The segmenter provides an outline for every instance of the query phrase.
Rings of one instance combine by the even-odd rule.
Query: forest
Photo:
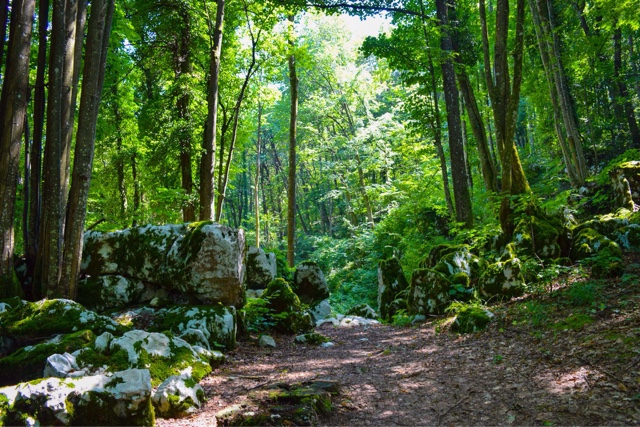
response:
[[[298,293],[297,273],[314,265],[324,274],[331,314],[356,312],[364,307],[383,323],[404,326],[447,313],[456,314],[527,296],[585,302],[573,293],[576,282],[589,288],[585,311],[566,314],[592,320],[612,311],[595,292],[614,282],[619,295],[636,295],[640,244],[640,6],[633,0],[0,0],[0,301],[77,301],[86,305],[95,301],[86,284],[111,274],[143,281],[183,291],[199,302],[218,302],[242,311],[247,334],[278,323],[282,317],[269,317],[270,300],[235,295],[235,289],[213,299],[201,289],[184,291],[180,269],[194,260],[202,228],[214,224],[244,263],[246,246],[273,254],[283,288],[264,295]],[[156,233],[139,260],[145,276],[110,271],[107,258],[122,267],[128,254],[114,255],[119,248],[135,249],[144,230]],[[359,36],[346,16],[357,17],[365,27],[374,18],[386,18],[377,35]],[[530,327],[543,309],[528,301],[518,316],[508,309],[502,320],[528,315]],[[162,255],[170,267],[155,265],[153,257],[169,236],[175,240]],[[297,304],[312,307],[320,299],[300,295]],[[288,319],[290,332],[304,330],[298,317]],[[15,349],[0,339],[0,360]],[[9,317],[0,310],[0,332],[7,333]],[[637,384],[621,383],[638,401]],[[437,412],[437,423],[459,404]],[[545,423],[548,419],[524,418],[526,423]],[[117,232],[128,240],[114,244]],[[562,419],[570,424],[588,419]]]
[[[499,226],[505,198],[525,194],[549,212],[567,208],[567,197],[593,182],[612,159],[624,155],[631,161],[640,145],[637,117],[640,89],[637,4],[632,1],[519,1],[435,3],[426,1],[300,2],[135,2],[39,2],[26,0],[2,6],[3,50],[2,217],[2,293],[12,295],[14,257],[25,257],[32,296],[74,296],[84,229],[115,230],[146,223],[159,224],[211,219],[246,230],[250,244],[282,252],[291,267],[301,260],[314,259],[327,271],[334,291],[354,300],[375,296],[375,264],[395,253],[410,270],[439,239],[481,239]],[[384,14],[392,20],[386,32],[363,41],[353,39],[339,16],[342,12],[364,17]]]

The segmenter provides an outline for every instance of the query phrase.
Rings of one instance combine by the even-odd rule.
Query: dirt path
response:
[[[251,390],[277,382],[297,382],[315,379],[338,380],[342,386],[342,394],[334,399],[334,413],[321,419],[321,425],[401,425],[640,425],[640,380],[638,359],[623,367],[608,352],[612,347],[589,346],[588,337],[604,328],[635,336],[640,335],[640,324],[637,317],[616,317],[614,312],[605,321],[590,325],[578,332],[546,332],[534,338],[530,332],[496,323],[484,333],[464,336],[438,332],[432,323],[408,329],[384,325],[337,328],[326,324],[318,330],[336,344],[327,348],[293,344],[292,336],[276,336],[277,349],[260,349],[253,340],[240,342],[237,349],[228,355],[228,363],[201,382],[209,399],[201,412],[189,418],[180,420],[157,420],[160,426],[216,425],[214,413],[241,400]]]

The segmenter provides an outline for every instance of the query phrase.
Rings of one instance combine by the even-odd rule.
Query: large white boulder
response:
[[[265,253],[265,251],[260,248],[251,246],[248,251],[247,257],[246,285],[247,289],[265,289],[268,284],[276,278],[277,270],[276,257],[274,253]]]

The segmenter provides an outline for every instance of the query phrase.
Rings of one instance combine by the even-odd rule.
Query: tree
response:
[[[13,255],[15,242],[14,223],[14,209],[16,198],[16,189],[20,157],[21,140],[25,127],[25,120],[28,96],[28,76],[32,27],[32,20],[35,7],[35,0],[15,0],[12,5],[10,37],[8,45],[8,55],[0,102],[0,110],[2,119],[0,131],[0,244],[1,248],[0,265],[0,297],[14,296],[17,292],[14,286]]]
[[[289,161],[288,184],[287,197],[288,201],[287,216],[287,261],[290,268],[295,267],[295,221],[296,199],[296,155],[297,133],[298,97],[298,84],[299,84],[296,67],[296,59],[294,51],[295,42],[294,39],[294,15],[288,15],[289,27],[289,43],[290,51],[288,59],[289,71],[290,105],[289,146]]]

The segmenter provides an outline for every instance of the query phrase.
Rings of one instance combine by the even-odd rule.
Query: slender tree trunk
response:
[[[510,237],[513,230],[511,219],[512,212],[508,195],[517,195],[529,193],[530,189],[523,170],[514,140],[519,102],[522,77],[522,63],[524,36],[524,15],[525,11],[524,0],[517,0],[517,5],[513,54],[513,78],[509,69],[508,48],[509,13],[509,0],[498,0],[496,10],[496,20],[493,69],[489,57],[490,55],[485,4],[484,0],[480,0],[479,6],[482,29],[483,56],[487,88],[490,96],[496,130],[496,137],[502,172],[502,185],[503,197],[500,214],[501,226],[506,235]]]
[[[180,123],[179,138],[180,155],[181,185],[188,200],[182,205],[183,222],[189,222],[195,221],[195,207],[191,197],[193,192],[192,159],[192,140],[190,127],[191,115],[190,107],[191,97],[184,83],[179,85],[181,91],[176,102],[176,107]],[[183,79],[192,74],[192,61],[191,57],[192,41],[191,26],[189,13],[185,7],[181,7],[179,11],[182,21],[181,20],[180,38],[176,47],[175,55],[174,59],[176,80]]]
[[[89,191],[92,168],[97,119],[106,65],[106,58],[114,5],[114,0],[93,0],[87,42],[87,57],[85,61],[79,119],[77,136],[74,155],[74,167],[66,220],[62,273],[60,281],[59,291],[64,296],[71,299],[75,298],[82,254],[83,233],[86,214],[86,207]]]
[[[260,246],[260,209],[259,188],[261,173],[260,175],[261,167],[261,150],[262,142],[261,133],[262,111],[262,105],[260,101],[258,101],[258,119],[256,145],[256,171],[254,185],[254,201],[255,223],[255,230],[256,240],[255,245],[258,249]]]
[[[140,182],[138,177],[137,166],[137,154],[134,152],[131,157],[132,178],[134,185],[133,212],[133,216],[132,227],[136,227],[138,225],[138,221],[140,213],[141,200],[142,196],[141,195]]]
[[[213,220],[215,216],[214,174],[216,143],[219,78],[221,51],[223,32],[225,0],[217,0],[216,17],[215,25],[213,31],[213,38],[210,51],[210,65],[207,98],[208,110],[205,130],[200,184],[201,188],[200,201],[201,210],[200,215],[200,220]]]
[[[9,297],[17,294],[18,290],[14,281],[13,256],[15,242],[14,227],[14,211],[16,199],[17,177],[20,161],[21,140],[25,126],[28,94],[28,82],[31,36],[35,4],[35,0],[14,0],[12,4],[12,21],[6,72],[4,78],[0,103],[0,111],[4,112],[0,120],[0,258],[0,297]]]
[[[4,59],[6,32],[8,20],[9,12],[9,0],[1,0],[0,3],[0,71],[2,70]]]
[[[40,0],[38,6],[38,49],[36,79],[34,90],[33,119],[33,139],[30,156],[31,166],[29,208],[29,237],[25,245],[26,250],[27,276],[30,280],[32,288],[35,284],[33,280],[36,258],[38,250],[38,241],[40,230],[40,225],[42,198],[41,192],[42,172],[42,152],[44,128],[45,106],[46,95],[45,90],[45,76],[47,65],[47,29],[49,22],[49,0]]]
[[[75,42],[75,31],[73,38],[68,36],[65,15],[66,6],[75,8],[76,3],[72,0],[54,0],[52,13],[48,91],[46,143],[44,152],[42,217],[34,277],[34,283],[41,286],[41,296],[56,297],[62,295],[57,288],[60,276],[63,242],[63,230],[66,196],[63,192],[65,188],[66,156],[69,147],[66,146],[67,136],[69,131],[71,87],[73,80],[73,58],[69,56],[74,52],[73,46],[68,50],[70,41]],[[75,19],[76,13],[71,14]]]
[[[126,214],[128,207],[128,203],[125,180],[125,154],[123,144],[122,120],[122,116],[118,102],[117,101],[113,103],[113,111],[115,123],[115,128],[116,150],[117,154],[116,161],[116,170],[118,191],[120,200],[120,214],[122,219],[126,218]],[[118,95],[117,84],[113,86],[113,94],[114,98],[118,99]]]
[[[632,146],[636,148],[640,148],[640,131],[636,119],[634,109],[629,99],[629,94],[626,83],[623,76],[621,75],[622,65],[621,32],[620,28],[616,28],[613,35],[614,47],[614,77],[616,81],[618,96],[615,102],[619,103],[623,105],[630,133]]]
[[[295,264],[295,218],[296,196],[296,154],[297,132],[298,96],[298,85],[299,83],[296,70],[296,60],[294,52],[294,42],[293,38],[294,28],[294,16],[289,14],[289,43],[291,51],[288,61],[289,69],[290,95],[290,115],[289,138],[289,163],[288,182],[287,237],[287,259],[289,268],[293,268]]]
[[[455,70],[451,56],[453,52],[453,46],[450,34],[448,18],[447,5],[445,0],[436,0],[438,23],[441,33],[440,37],[441,47],[445,56],[441,63],[443,78],[443,85],[447,115],[449,147],[450,151],[454,198],[455,202],[456,218],[458,222],[464,223],[466,227],[471,227],[473,223],[471,200],[467,185],[468,181],[464,149],[462,138],[462,126],[459,107],[458,92],[456,84]]]

